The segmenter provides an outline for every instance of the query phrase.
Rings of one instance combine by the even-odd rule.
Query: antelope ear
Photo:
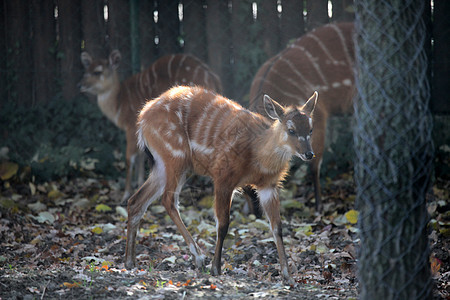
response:
[[[301,110],[309,114],[310,115],[312,114],[315,108],[317,101],[318,97],[318,93],[316,90],[314,93],[302,107]]]
[[[276,120],[281,120],[280,116],[284,116],[284,108],[274,100],[267,95],[264,95],[263,100],[264,108],[266,113],[271,119]]]
[[[87,69],[88,69],[92,62],[92,58],[88,52],[84,51],[81,54],[81,60],[82,64],[86,70]]]
[[[109,63],[112,68],[113,69],[117,69],[121,60],[121,56],[120,51],[116,49],[112,51],[109,57]]]

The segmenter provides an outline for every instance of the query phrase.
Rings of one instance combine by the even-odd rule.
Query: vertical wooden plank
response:
[[[179,0],[158,0],[158,21],[157,26],[158,30],[159,44],[158,46],[160,55],[180,52],[180,48],[179,46],[178,39],[180,35],[179,29],[180,27],[180,23],[178,15],[178,8]]]
[[[184,53],[190,53],[198,57],[204,61],[206,61],[208,56],[206,44],[206,19],[204,6],[207,4],[200,0],[183,0],[183,23],[182,23],[184,38]]]
[[[33,42],[32,52],[33,50],[33,72],[34,94],[35,102],[39,104],[46,103],[52,99],[56,93],[56,78],[57,80],[56,55],[55,43],[56,41],[56,22],[54,14],[54,10],[55,8],[53,0],[33,0],[32,5]]]
[[[354,13],[353,0],[332,0],[332,21],[335,22],[350,22],[354,21]]]
[[[261,37],[263,41],[263,48],[265,53],[267,57],[271,57],[275,55],[279,50],[279,20],[277,8],[277,0],[263,0],[258,7],[258,18],[261,25],[263,29]]]
[[[60,68],[62,83],[62,91],[63,97],[67,100],[72,98],[79,93],[77,86],[82,74],[82,68],[80,60],[81,48],[81,14],[80,10],[81,4],[80,0],[61,0],[57,1],[58,9],[59,37],[60,35],[59,52],[61,53]]]
[[[6,34],[6,30],[3,30],[0,34],[0,69],[3,70],[0,74],[0,111],[4,103],[8,100],[7,92],[7,76],[8,72],[7,67],[7,51]],[[0,24],[6,24],[6,12],[4,9],[0,11]],[[0,0],[0,7],[5,8],[7,0]]]
[[[108,22],[109,48],[109,52],[115,49],[119,50],[121,54],[121,60],[119,69],[118,69],[121,79],[124,79],[132,75],[131,64],[131,53],[130,30],[130,18],[129,1],[125,0],[108,0],[108,6],[109,18]]]
[[[108,54],[106,47],[106,26],[104,16],[104,0],[81,0],[81,8],[82,30],[82,34],[84,42],[84,46],[83,50],[89,52],[93,57],[98,58],[105,58]]]
[[[434,13],[433,34],[434,40],[433,57],[434,55],[433,66],[432,95],[431,107],[434,113],[450,113],[450,103],[449,99],[450,91],[450,55],[449,57],[450,49],[450,18],[448,17],[450,13],[450,1],[434,1]]]
[[[305,24],[303,14],[304,7],[303,0],[282,0],[282,6],[281,21],[280,44],[281,48],[286,47],[290,40],[295,39],[299,37],[304,34],[305,30]]]
[[[223,81],[224,89],[228,91],[230,87],[230,84],[228,78],[228,72],[226,66],[229,66],[229,41],[227,40],[226,25],[226,19],[227,21],[226,13],[228,10],[228,5],[226,0],[207,0],[206,17],[206,33],[208,49],[207,48],[208,62],[213,71],[216,72]]]
[[[32,63],[31,50],[30,14],[28,1],[24,0],[18,0],[16,1],[6,1],[5,5],[6,27],[8,30],[6,34],[7,56],[6,60],[7,66],[7,89],[8,101],[16,101],[22,105],[30,105],[33,103],[32,98],[33,93],[32,86]]]
[[[131,50],[131,66],[133,75],[140,72],[140,49],[139,26],[139,0],[131,0],[129,6],[130,4],[130,28]]]
[[[249,90],[251,80],[256,72],[251,72],[248,60],[250,55],[249,50],[262,49],[261,45],[251,44],[250,28],[254,23],[252,9],[252,1],[244,0],[232,0],[232,14],[231,18],[232,42],[232,69],[233,79],[232,90],[229,96],[235,99],[241,99]],[[255,35],[255,28],[253,27],[253,32]],[[255,60],[257,58],[253,55],[252,55]]]
[[[156,53],[156,49],[154,40],[155,35],[154,12],[156,8],[153,1],[140,1],[139,18],[140,28],[140,43],[141,65],[141,70],[148,68],[155,59]]]
[[[310,31],[315,28],[325,24],[329,22],[328,11],[328,0],[307,0],[307,19],[306,25],[307,31]]]

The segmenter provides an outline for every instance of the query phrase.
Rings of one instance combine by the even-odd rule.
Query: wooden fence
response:
[[[118,49],[122,52],[121,74],[123,78],[148,66],[161,55],[178,52],[194,54],[209,64],[222,79],[226,96],[241,100],[248,92],[251,81],[258,68],[264,61],[284,48],[289,41],[318,26],[333,21],[353,21],[352,0],[151,0],[0,0],[2,12],[0,16],[4,29],[0,35],[0,105],[7,101],[15,101],[24,105],[40,105],[61,97],[69,99],[79,95],[77,85],[83,72],[80,60],[81,51],[86,50],[96,57],[106,57],[112,49]],[[434,19],[433,33],[436,47],[433,53],[433,61],[440,62],[434,66],[433,73],[438,80],[434,80],[434,97],[433,106],[442,112],[450,112],[447,96],[450,88],[449,63],[448,23],[445,13],[450,12],[448,1],[435,1],[436,11]]]

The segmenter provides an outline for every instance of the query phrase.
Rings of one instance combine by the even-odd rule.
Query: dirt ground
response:
[[[324,185],[325,215],[316,216],[311,209],[312,187],[291,182],[281,194],[284,241],[295,285],[284,284],[279,273],[278,257],[266,219],[258,219],[244,212],[244,199],[238,195],[234,199],[229,233],[225,242],[222,260],[222,276],[213,277],[209,273],[209,266],[204,270],[197,270],[182,237],[159,203],[152,205],[143,219],[136,249],[138,269],[125,270],[123,262],[125,253],[126,221],[123,207],[116,205],[121,196],[118,182],[96,179],[84,178],[43,183],[26,183],[2,182],[0,204],[0,299],[243,299],[247,298],[274,299],[358,299],[358,283],[356,277],[356,254],[359,242],[356,225],[357,214],[353,209],[355,195],[351,177],[338,179]],[[211,262],[215,240],[215,225],[212,207],[212,186],[200,179],[189,181],[181,195],[180,212],[189,230]],[[448,198],[449,183],[441,183],[430,202],[431,226],[431,266],[436,285],[435,290],[436,298],[450,299],[449,277]]]

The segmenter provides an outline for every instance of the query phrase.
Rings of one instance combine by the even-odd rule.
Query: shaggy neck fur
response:
[[[113,81],[111,81],[110,88],[106,88],[104,92],[97,94],[97,101],[98,105],[101,110],[114,124],[120,128],[119,120],[120,110],[120,106],[118,102],[118,96],[120,91],[121,85],[116,74],[115,73]]]
[[[284,129],[282,124],[278,120],[273,123],[271,127],[264,132],[256,141],[257,146],[256,149],[256,156],[255,161],[257,161],[260,167],[274,173],[278,173],[285,170],[293,154],[293,150],[287,142],[288,138],[287,134]]]

